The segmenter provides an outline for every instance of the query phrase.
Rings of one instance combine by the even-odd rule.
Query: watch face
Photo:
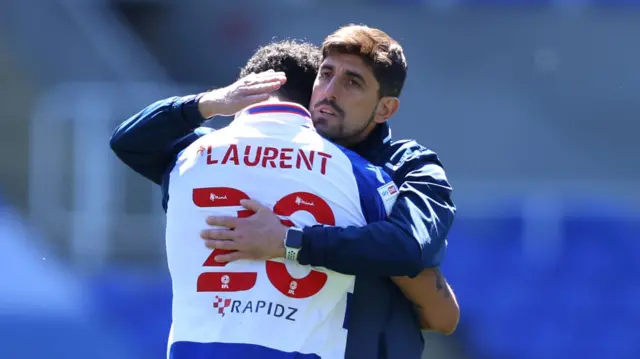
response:
[[[286,241],[286,246],[291,248],[300,249],[302,244],[302,231],[297,230],[293,229],[289,229],[287,232]]]

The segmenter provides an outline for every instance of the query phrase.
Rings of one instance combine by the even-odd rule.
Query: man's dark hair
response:
[[[323,59],[332,53],[350,54],[359,56],[370,66],[375,77],[380,84],[379,97],[387,96],[398,97],[402,90],[406,78],[408,66],[401,45],[383,31],[363,25],[350,24],[341,28],[326,38],[322,46],[322,53]]]
[[[270,70],[281,71],[286,74],[287,80],[285,84],[276,92],[288,100],[302,105],[308,107],[310,102],[313,86],[321,60],[321,53],[319,48],[310,43],[291,40],[283,40],[285,41],[274,42],[260,48],[256,52],[249,60],[240,73],[241,78],[246,76],[253,72],[258,73]]]

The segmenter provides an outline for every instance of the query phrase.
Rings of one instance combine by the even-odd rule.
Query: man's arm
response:
[[[420,323],[421,329],[435,331],[448,335],[454,332],[457,326],[460,314],[458,304],[454,293],[438,267],[437,268],[426,269],[415,278],[403,277],[392,277],[393,282],[400,288],[403,293],[415,306]]]
[[[320,266],[346,274],[392,276],[416,276],[425,269],[439,266],[444,256],[445,238],[453,222],[455,210],[451,197],[451,189],[440,162],[435,154],[412,141],[394,143],[394,152],[388,165],[394,167],[393,179],[396,184],[400,185],[398,198],[387,221],[374,222],[363,227],[349,227],[345,228],[320,226],[304,228],[303,243],[298,259],[301,264],[306,265]]]
[[[143,176],[157,184],[161,184],[162,176],[177,154],[202,135],[194,132],[206,119],[219,115],[231,115],[252,104],[265,100],[287,80],[283,72],[268,71],[260,74],[252,74],[226,87],[199,94],[182,97],[173,97],[153,103],[118,126],[111,137],[110,144],[111,148],[124,163]]]
[[[173,97],[153,103],[118,126],[111,137],[110,144],[112,149],[122,162],[146,178],[157,184],[161,184],[162,176],[177,154],[189,144],[193,142],[192,136],[197,137],[193,132],[205,120],[201,115],[198,109],[198,96],[193,95],[184,97]]]
[[[393,179],[396,184],[400,184],[399,195],[388,220],[374,222],[362,227],[315,226],[303,228],[302,246],[297,258],[300,264],[324,267],[344,274],[384,276],[416,276],[425,269],[438,266],[444,257],[446,249],[446,236],[453,221],[455,210],[450,198],[451,188],[448,184],[442,168],[434,153],[421,147],[414,142],[414,146],[400,146],[396,150],[397,156],[391,156],[390,167],[395,165]],[[239,251],[234,255],[220,255],[220,261],[229,261],[249,257],[270,258],[284,252],[283,240],[288,230],[273,213],[266,214],[264,210],[261,215],[241,219],[222,216],[209,216],[206,222],[210,225],[235,229],[231,232],[227,229],[206,229],[200,234],[209,248]]]
[[[446,333],[451,331],[458,319],[456,296],[445,296],[436,302],[433,297],[445,288],[444,281],[435,282],[435,272],[423,269],[439,266],[446,251],[446,236],[453,221],[455,209],[450,197],[451,190],[437,156],[413,142],[405,141],[394,144],[394,154],[389,162],[394,171],[394,183],[401,184],[400,194],[387,221],[374,222],[362,227],[310,227],[303,230],[303,244],[298,256],[299,263],[321,266],[347,274],[374,276],[407,276],[392,279],[415,305],[420,307],[419,316],[425,327]],[[261,210],[242,204],[258,214],[244,219],[211,216],[206,220],[209,225],[235,229],[206,229],[201,234],[208,247],[238,251],[231,254],[220,255],[215,259],[223,262],[256,257],[265,258],[282,257],[284,252],[283,240],[287,229],[273,213],[265,207]],[[422,272],[417,278],[409,278]]]

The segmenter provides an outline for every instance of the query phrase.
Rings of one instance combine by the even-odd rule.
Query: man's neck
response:
[[[268,99],[263,102],[266,103],[275,103],[288,102],[292,102],[287,99],[283,97],[276,94],[272,94]]]
[[[289,102],[291,102],[281,96],[276,95],[278,94],[273,94],[267,99],[261,102],[257,103],[258,104],[271,104],[269,103],[275,104]],[[244,111],[244,109],[235,114],[234,119],[234,120],[238,118]]]
[[[362,141],[351,146],[345,146],[375,164],[378,165],[375,160],[380,152],[388,142],[387,137],[390,137],[390,130],[387,123],[378,124],[370,134]]]
[[[379,126],[375,121],[371,120],[368,125],[359,132],[359,133],[344,139],[334,141],[340,145],[353,150],[355,148],[359,147],[359,144],[366,142],[371,136],[375,134]]]
[[[306,108],[299,104],[283,100],[282,98],[273,98],[275,99],[266,100],[249,106],[237,113],[232,123],[237,125],[251,123],[264,123],[269,122],[283,124],[300,126],[311,129],[313,128],[313,124],[310,114]]]

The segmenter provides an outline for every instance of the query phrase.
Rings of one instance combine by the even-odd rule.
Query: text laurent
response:
[[[207,149],[207,156],[206,160],[209,165],[219,164],[224,165],[229,164],[238,165],[243,164],[250,167],[257,166],[268,168],[294,169],[305,169],[310,171],[317,170],[322,174],[326,174],[327,164],[328,160],[332,157],[330,154],[318,151],[288,148],[281,148],[257,146],[246,146],[239,149],[237,145],[231,144],[227,149],[221,159],[214,154],[211,145]]]

